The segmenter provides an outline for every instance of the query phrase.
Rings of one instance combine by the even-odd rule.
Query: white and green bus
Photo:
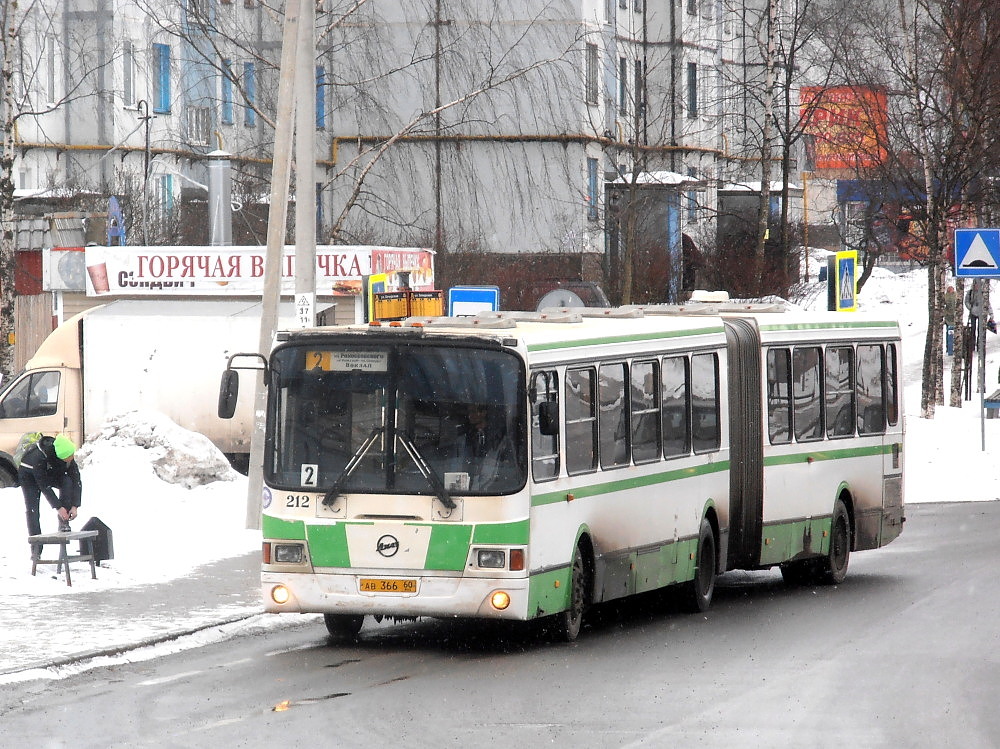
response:
[[[470,318],[426,318],[379,325],[314,328],[281,333],[265,365],[267,408],[264,464],[262,594],[267,612],[321,612],[332,636],[354,636],[365,617],[455,617],[522,620],[548,619],[562,638],[575,639],[589,605],[676,585],[693,611],[710,606],[717,574],[778,566],[789,583],[839,583],[845,578],[850,552],[881,547],[898,536],[903,524],[900,332],[897,322],[854,314],[792,312],[762,305],[723,304],[485,314]],[[233,406],[239,381],[232,359],[220,395],[220,415]]]

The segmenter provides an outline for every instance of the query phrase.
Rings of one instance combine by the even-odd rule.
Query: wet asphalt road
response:
[[[464,622],[369,623],[356,643],[328,643],[322,624],[309,617],[302,626],[244,637],[151,661],[98,669],[64,679],[0,686],[0,746],[91,747],[421,747],[501,745],[523,747],[960,747],[974,749],[1000,746],[1000,582],[1000,502],[910,506],[903,536],[885,549],[853,555],[847,583],[836,587],[787,588],[777,572],[731,573],[721,578],[713,608],[705,615],[680,614],[669,602],[647,598],[597,611],[576,644],[554,643],[536,628],[504,628]]]

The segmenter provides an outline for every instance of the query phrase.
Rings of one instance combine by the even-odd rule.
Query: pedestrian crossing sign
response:
[[[834,304],[829,308],[835,311],[855,311],[857,306],[856,282],[857,278],[857,262],[858,254],[856,250],[836,252],[834,263],[829,276]]]
[[[955,277],[990,278],[1000,278],[1000,229],[956,229],[954,246],[955,250]]]

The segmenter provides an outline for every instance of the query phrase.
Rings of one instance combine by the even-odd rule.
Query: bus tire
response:
[[[353,615],[324,613],[324,623],[331,637],[338,640],[347,640],[355,638],[361,630],[363,623],[364,615]]]
[[[582,550],[578,545],[574,555],[571,567],[569,604],[566,610],[555,615],[555,631],[558,638],[566,642],[572,642],[576,640],[580,632],[584,615],[588,604],[588,580],[587,569]]]
[[[19,485],[16,472],[5,465],[0,465],[0,488],[8,488],[15,487]]]
[[[696,556],[697,564],[694,578],[683,585],[683,602],[686,609],[693,613],[705,612],[709,609],[713,597],[717,572],[717,562],[715,538],[710,524],[707,519],[702,519]]]
[[[842,583],[846,577],[849,563],[851,544],[851,532],[850,519],[845,505],[839,497],[836,502],[831,520],[831,534],[829,552],[822,559],[819,566],[817,581],[822,584],[833,585]]]

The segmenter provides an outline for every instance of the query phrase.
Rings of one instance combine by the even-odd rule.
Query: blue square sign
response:
[[[955,229],[955,277],[990,278],[1000,278],[1000,229]]]

